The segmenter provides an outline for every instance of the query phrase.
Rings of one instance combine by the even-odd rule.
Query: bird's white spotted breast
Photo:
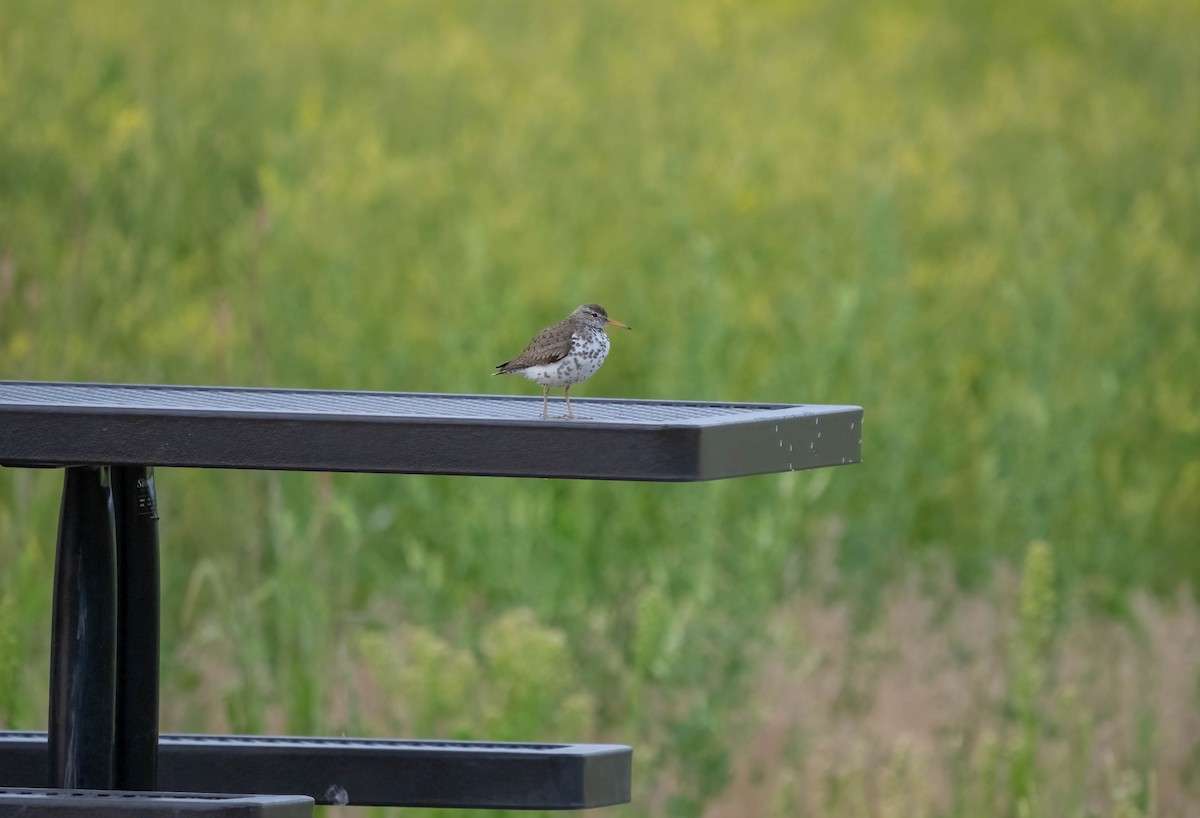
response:
[[[561,360],[552,364],[532,366],[521,370],[521,374],[528,379],[544,386],[557,387],[569,386],[586,380],[598,370],[609,352],[610,342],[606,333],[601,331],[586,337],[577,333],[572,335],[571,351]]]

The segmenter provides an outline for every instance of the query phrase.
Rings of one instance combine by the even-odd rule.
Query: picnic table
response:
[[[87,807],[87,815],[99,815],[119,792],[125,812],[183,807],[197,814],[301,815],[316,804],[541,809],[579,809],[629,802],[632,749],[626,745],[159,734],[159,551],[155,467],[501,476],[645,481],[698,481],[847,464],[860,461],[862,408],[852,406],[578,399],[575,419],[541,419],[540,397],[0,381],[0,467],[62,468],[65,476],[59,523],[51,633],[49,730],[0,732],[0,811],[45,805]]]

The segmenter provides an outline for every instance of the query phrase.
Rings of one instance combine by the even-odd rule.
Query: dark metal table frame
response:
[[[0,382],[0,466],[63,468],[65,473],[57,546],[54,596],[47,751],[51,788],[154,790],[158,786],[159,606],[159,553],[155,466],[482,475],[660,481],[704,480],[858,462],[861,454],[861,407],[654,401],[576,400],[578,420],[541,420],[540,399],[523,397]]]

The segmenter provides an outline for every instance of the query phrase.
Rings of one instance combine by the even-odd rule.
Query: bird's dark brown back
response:
[[[498,374],[518,371],[533,366],[552,364],[562,360],[570,352],[574,328],[570,321],[566,320],[540,331],[530,342],[520,355],[497,366]]]

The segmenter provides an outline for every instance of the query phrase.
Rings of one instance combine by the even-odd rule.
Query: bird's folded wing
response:
[[[506,372],[519,370],[534,366],[551,364],[563,360],[571,350],[573,333],[568,329],[555,326],[545,329],[535,336],[519,356],[496,367],[501,372]]]

